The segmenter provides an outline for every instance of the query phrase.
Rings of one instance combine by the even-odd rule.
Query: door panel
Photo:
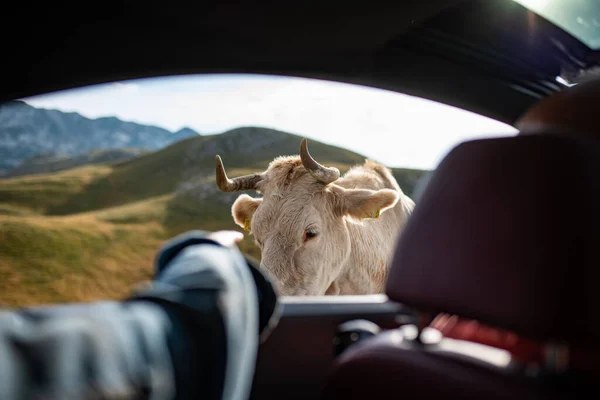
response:
[[[334,358],[334,339],[337,327],[343,322],[355,319],[364,319],[372,321],[384,329],[393,329],[407,323],[414,323],[414,318],[409,309],[397,303],[390,302],[385,295],[367,296],[282,297],[281,301],[283,305],[281,318],[278,325],[267,340],[260,346],[251,399],[297,399],[318,398]]]

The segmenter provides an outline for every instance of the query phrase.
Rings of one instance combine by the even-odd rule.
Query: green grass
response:
[[[210,230],[231,229],[240,230],[233,222],[229,212],[230,206],[211,201],[201,202],[185,196],[175,196],[171,194],[111,208],[64,216],[22,215],[0,215],[0,306],[21,306],[72,301],[90,301],[108,298],[113,299],[125,297],[135,284],[151,277],[154,257],[159,246],[166,240],[176,235],[192,229]],[[258,258],[259,254],[251,239],[246,237],[240,247],[248,254]]]
[[[142,224],[157,221],[163,221],[165,217],[166,206],[173,197],[172,194],[126,204],[122,206],[118,206],[113,208],[103,209],[94,213],[95,217],[102,221],[117,224]]]
[[[0,180],[0,209],[7,210],[17,208],[23,210],[28,209],[32,212],[45,214],[62,205],[86,190],[88,186],[108,175],[112,172],[111,168],[106,166],[87,166],[52,174],[45,174]]]
[[[71,301],[88,301],[106,298],[120,298],[127,295],[134,284],[150,277],[154,252],[165,236],[161,228],[152,224],[135,226],[117,227],[99,221],[91,216],[77,216],[64,218],[24,217],[3,217],[0,222],[0,304],[7,306],[20,306]]]
[[[15,205],[17,204],[9,204],[3,203],[5,204],[0,204],[0,216],[4,215],[7,216],[28,216],[37,215],[37,213],[31,209],[26,207]]]

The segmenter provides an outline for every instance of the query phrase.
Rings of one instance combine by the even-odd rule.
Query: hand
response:
[[[236,243],[237,243],[243,239],[243,234],[239,232],[230,230],[224,230],[211,233],[206,237],[226,247],[234,247]]]

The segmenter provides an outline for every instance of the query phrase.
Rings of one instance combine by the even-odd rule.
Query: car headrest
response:
[[[525,112],[515,124],[521,135],[548,132],[569,136],[574,135],[581,135],[593,137],[600,139],[600,77],[580,83],[575,86],[567,88],[544,99],[537,103]]]
[[[586,138],[573,138],[550,135],[530,135],[470,141],[457,146],[446,156],[432,176],[406,225],[396,248],[386,288],[389,298],[425,312],[448,312],[510,330],[534,338],[563,340],[569,342],[600,338],[600,318],[596,318],[600,304],[597,288],[600,278],[600,142]]]

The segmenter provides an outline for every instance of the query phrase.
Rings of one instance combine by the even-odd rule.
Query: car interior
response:
[[[77,18],[65,12],[65,4],[43,4],[31,16],[24,4],[14,4],[14,15],[29,15],[20,32],[1,27],[2,37],[11,39],[3,52],[5,63],[0,79],[0,102],[89,85],[145,77],[234,72],[307,77],[386,89],[440,102],[509,124],[520,130],[516,137],[473,140],[454,147],[434,171],[416,202],[416,208],[397,244],[385,293],[365,296],[285,297],[278,324],[260,346],[250,399],[369,398],[391,395],[413,398],[500,399],[582,398],[597,387],[600,329],[596,284],[600,279],[597,245],[600,241],[600,140],[600,50],[522,3],[510,0],[440,0],[360,3],[334,2],[275,3],[260,0],[241,4],[219,0],[212,2],[121,5],[118,9],[100,4],[91,12],[75,11]],[[505,329],[545,346],[543,362],[530,364],[515,360],[507,350],[443,336],[427,326],[442,312]],[[600,38],[600,7],[593,1],[556,1],[565,8],[594,3],[595,38]],[[564,193],[561,182],[572,181],[570,193]]]

